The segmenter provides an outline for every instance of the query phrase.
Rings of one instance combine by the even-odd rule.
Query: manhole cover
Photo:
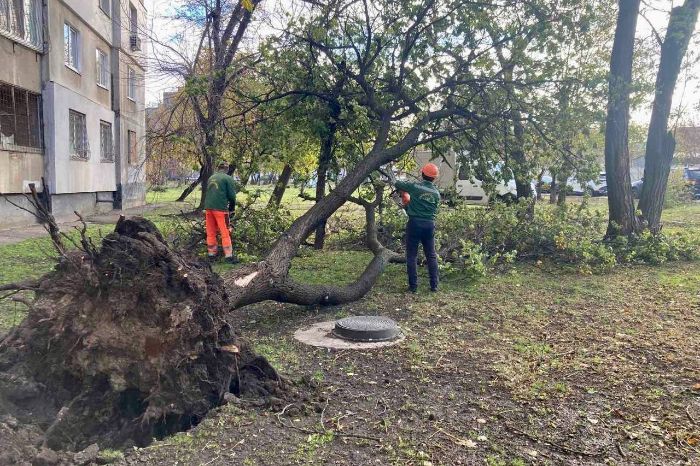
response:
[[[302,343],[317,347],[344,350],[369,350],[382,348],[398,344],[406,338],[403,333],[399,332],[396,338],[389,340],[364,342],[349,340],[337,336],[333,333],[337,321],[326,321],[315,323],[299,329],[295,331],[294,338]]]
[[[353,341],[365,342],[380,341],[386,341],[396,338],[399,334],[399,329],[397,323],[390,318],[379,316],[351,316],[336,321],[333,334],[341,338]]]

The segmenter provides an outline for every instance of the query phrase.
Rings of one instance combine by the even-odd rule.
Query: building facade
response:
[[[9,66],[0,67],[0,191],[8,197],[0,199],[0,228],[33,222],[33,216],[12,204],[29,207],[22,193],[28,193],[31,182],[40,190],[43,185],[47,189],[42,198],[57,218],[67,218],[75,211],[86,214],[141,205],[145,197],[144,169],[145,107],[143,34],[146,12],[142,0],[0,0],[0,60]]]

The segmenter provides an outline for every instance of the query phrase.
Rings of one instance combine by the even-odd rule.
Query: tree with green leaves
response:
[[[193,112],[201,164],[200,174],[192,188],[198,184],[202,186],[200,209],[204,202],[208,178],[213,172],[215,161],[222,156],[221,133],[226,116],[224,110],[224,98],[228,91],[245,77],[245,72],[254,60],[255,53],[240,53],[242,41],[252,20],[253,13],[261,0],[187,0],[178,8],[173,20],[180,24],[180,33],[165,40],[157,38],[157,30],[152,35],[154,66],[159,73],[177,77],[185,83],[181,94]]]
[[[639,205],[644,220],[651,232],[659,232],[661,225],[661,218],[671,165],[676,143],[673,134],[668,128],[673,96],[682,63],[686,54],[690,40],[696,25],[700,8],[700,0],[686,0],[683,4],[672,9],[664,40],[662,44],[653,104],[646,145],[644,182],[642,188]]]

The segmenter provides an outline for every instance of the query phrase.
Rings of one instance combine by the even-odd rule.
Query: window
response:
[[[108,16],[111,16],[110,11],[110,0],[99,0],[99,6],[102,11]]]
[[[7,148],[18,146],[38,149],[42,148],[40,112],[41,104],[41,96],[37,94],[0,82],[0,147]]]
[[[107,54],[103,52],[99,49],[96,49],[97,84],[102,87],[109,89],[110,79],[110,75],[109,62]]]
[[[67,66],[77,72],[80,72],[80,32],[67,23],[64,23],[64,61]]]
[[[100,143],[101,161],[106,162],[114,162],[113,144],[112,127],[110,122],[100,121]]]
[[[132,67],[127,67],[127,97],[132,100],[136,100],[136,74]]]
[[[138,29],[138,14],[136,8],[132,5],[134,4],[130,4],[129,13],[129,18],[130,34],[133,36],[137,35]]]
[[[69,112],[69,133],[70,155],[71,159],[84,160],[88,160],[90,156],[89,142],[88,140],[86,126],[86,116],[83,114],[71,109]]]
[[[134,131],[129,130],[127,133],[128,158],[128,163],[132,165],[138,163],[138,155],[136,135]]]
[[[0,0],[0,34],[8,36],[12,39],[29,46],[37,50],[41,51],[43,47],[41,32],[42,21],[41,18],[41,3],[37,0]]]

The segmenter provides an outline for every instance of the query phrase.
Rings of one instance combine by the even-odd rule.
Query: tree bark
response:
[[[176,201],[177,202],[184,202],[186,198],[190,195],[199,184],[201,182],[202,176],[202,172],[200,167],[200,172],[198,178],[194,181],[187,187],[185,189],[181,194]]]
[[[293,170],[291,164],[285,164],[281,174],[275,185],[275,187],[268,203],[268,208],[274,207],[275,208],[279,207],[291,177]]]
[[[608,187],[609,222],[606,236],[630,235],[638,230],[638,223],[635,213],[629,167],[628,126],[629,128],[629,99],[633,60],[635,32],[640,6],[640,0],[620,0],[616,31],[611,55],[605,139],[605,164]]]
[[[639,205],[643,217],[652,232],[659,232],[661,216],[675,145],[675,140],[672,133],[667,129],[671,110],[673,95],[682,62],[685,55],[698,18],[700,7],[700,0],[686,0],[684,4],[672,10],[665,38],[661,48],[660,62],[655,87],[655,95],[646,144],[644,180]]]
[[[537,202],[542,201],[542,190],[544,183],[542,178],[543,178],[545,170],[541,170],[537,178],[537,182],[536,186],[537,190],[536,194]]]
[[[552,204],[556,204],[560,188],[560,186],[557,179],[557,174],[553,172],[552,175],[552,181],[550,189],[550,194],[549,203]]]
[[[316,203],[325,198],[328,171],[332,159],[336,133],[337,128],[336,115],[334,115],[328,125],[327,130],[328,132],[322,142],[319,154],[319,158],[317,174],[316,195]],[[314,249],[319,250],[323,249],[325,243],[326,229],[326,219],[322,219],[316,227],[314,241]]]
[[[556,201],[557,205],[561,206],[565,205],[567,197],[567,190],[568,176],[561,176],[560,182],[558,190],[558,193]]]
[[[389,259],[389,253],[385,251],[375,257],[355,283],[345,287],[309,286],[295,283],[288,278],[288,272],[293,258],[304,239],[313,231],[321,220],[326,219],[345,203],[368,176],[381,166],[394,160],[415,146],[424,127],[432,121],[450,115],[451,111],[446,110],[428,113],[422,116],[400,141],[387,148],[390,122],[387,117],[383,120],[373,147],[338,184],[333,190],[295,221],[292,225],[279,239],[261,262],[243,267],[230,272],[222,277],[226,283],[230,304],[234,308],[269,299],[285,302],[300,302],[318,304],[342,303],[357,299],[367,293]],[[303,291],[297,295],[292,291],[296,287]]]
[[[521,119],[522,117],[520,111],[514,109],[511,113],[512,122],[513,124],[514,146],[510,153],[511,157],[514,162],[514,175],[516,186],[516,195],[518,200],[525,198],[529,199],[532,195],[531,181],[528,175],[527,164],[525,152],[525,144],[524,139],[525,129]]]

